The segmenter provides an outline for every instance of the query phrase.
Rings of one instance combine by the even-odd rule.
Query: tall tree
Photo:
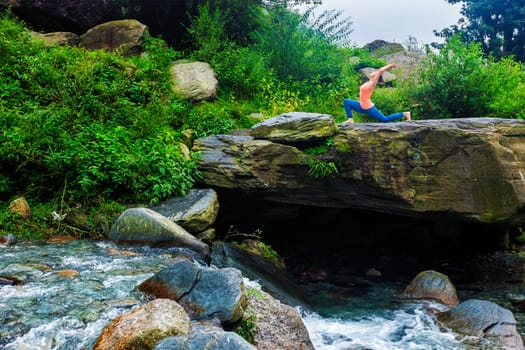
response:
[[[518,61],[525,61],[525,0],[446,0],[448,3],[453,4],[462,3],[462,8],[461,13],[463,17],[459,20],[457,24],[436,33],[436,35],[447,39],[458,33],[462,33],[462,39],[466,42],[480,42],[484,52],[493,54],[497,57],[513,55]]]

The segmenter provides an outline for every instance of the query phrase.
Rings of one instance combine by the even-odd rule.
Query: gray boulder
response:
[[[114,319],[111,322],[102,332],[95,343],[93,350],[136,349],[152,349],[158,341],[164,338],[184,334],[188,334],[190,329],[190,319],[182,307],[173,300],[165,299],[156,299]]]
[[[281,303],[262,290],[253,291],[248,293],[248,304],[247,308],[252,312],[257,329],[254,341],[254,345],[260,350],[314,350],[308,331],[299,313],[295,308]]]
[[[211,100],[215,99],[217,95],[218,81],[212,68],[208,63],[200,62],[175,62],[171,69],[171,73],[174,83],[173,87],[175,92],[180,95],[185,99],[194,101]]]
[[[218,135],[196,140],[192,150],[202,155],[196,166],[202,175],[202,184],[216,189],[241,190],[246,194],[270,202],[337,208],[359,209],[420,218],[453,216],[458,221],[489,223],[521,222],[521,209],[525,204],[525,150],[522,146],[525,141],[525,122],[519,120],[484,118],[465,118],[467,119],[427,120],[393,123],[362,123],[351,125],[339,125],[339,130],[333,137],[333,143],[319,158],[325,164],[332,162],[338,169],[337,175],[320,179],[308,175],[310,170],[309,157],[301,148],[246,136]]]
[[[289,305],[298,306],[307,306],[306,302],[307,298],[302,289],[295,281],[295,278],[286,271],[258,255],[254,254],[228,243],[218,241],[212,244],[211,261],[215,266],[224,267],[232,267],[241,270],[243,274],[252,280],[256,280],[268,291],[275,297]]]
[[[389,85],[391,86],[393,81],[397,79],[396,75],[388,71],[385,71],[381,76],[379,82],[381,84]],[[368,67],[359,70],[359,72],[362,76],[364,79],[362,80],[369,80],[372,73],[378,72],[377,71],[377,69]]]
[[[122,54],[126,56],[137,55],[141,54],[145,36],[148,32],[147,26],[134,19],[126,19],[107,22],[96,26],[90,29],[85,33],[80,36],[80,45],[88,49],[95,50],[102,49],[112,51],[121,50]]]
[[[424,53],[416,51],[406,51],[402,52],[397,52],[380,57],[388,63],[393,63],[397,64],[397,68],[394,71],[398,80],[404,80],[416,73],[417,73],[420,68],[422,68],[422,63],[425,56]]]
[[[448,306],[455,306],[459,304],[459,301],[456,289],[448,277],[441,273],[429,270],[420,273],[415,277],[405,289],[402,294],[403,298],[418,299],[434,299],[439,301]]]
[[[246,298],[242,274],[239,270],[231,268],[219,269],[204,267],[195,264],[187,260],[182,260],[161,271],[145,281],[137,287],[141,291],[159,298],[169,298],[177,301],[185,308],[192,319],[201,319],[211,317],[216,317],[222,322],[234,322],[242,318],[246,305]]]
[[[251,129],[251,135],[256,139],[265,139],[273,142],[287,144],[315,142],[325,139],[332,136],[336,133],[336,126],[332,116],[324,114],[300,112],[290,112],[263,121],[255,125]]]
[[[477,337],[489,341],[492,345],[491,349],[508,350],[524,350],[523,341],[516,328],[517,323],[511,311],[489,301],[472,299],[461,303],[456,307],[448,311],[436,314],[439,322],[459,333]]]
[[[377,57],[381,57],[390,54],[398,52],[404,52],[405,50],[402,44],[398,43],[393,43],[382,40],[374,40],[374,41],[363,46],[363,49],[368,50],[373,56]]]
[[[202,332],[188,336],[179,336],[166,338],[157,345],[154,350],[224,350],[256,350],[256,348],[250,344],[240,336],[233,332],[228,332],[218,330],[214,331]]]
[[[183,197],[179,197],[171,199],[157,206],[150,208],[155,211],[175,222],[191,233],[196,234],[204,231],[213,225],[217,217],[219,210],[219,203],[217,193],[212,189],[192,189]]]
[[[209,254],[209,246],[200,241],[174,222],[154,211],[146,208],[130,208],[123,212],[117,219],[111,228],[108,234],[109,239],[116,241],[133,243],[160,244],[168,244],[188,248],[200,254],[203,258],[207,258]]]

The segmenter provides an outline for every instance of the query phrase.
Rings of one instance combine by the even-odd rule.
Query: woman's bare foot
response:
[[[403,112],[403,115],[406,121],[410,121],[411,119],[411,112]]]
[[[353,124],[354,122],[353,118],[349,118],[344,122],[341,124]]]

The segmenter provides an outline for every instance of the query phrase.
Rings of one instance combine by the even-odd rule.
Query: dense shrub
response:
[[[496,61],[491,57],[484,57],[480,44],[472,43],[465,45],[458,36],[454,36],[439,53],[430,53],[424,67],[419,74],[418,80],[407,86],[407,91],[418,107],[418,114],[425,118],[453,118],[476,117],[523,117],[522,106],[525,78],[521,65],[508,59]]]
[[[193,130],[195,137],[203,137],[216,134],[226,133],[231,130],[248,128],[254,124],[248,117],[248,112],[234,102],[221,101],[221,103],[216,103],[204,102],[194,107],[189,114],[184,124],[184,128]]]
[[[188,108],[185,102],[178,100],[172,92],[168,66],[178,55],[151,37],[148,42],[149,56],[141,58],[124,58],[116,54],[65,47],[48,47],[33,41],[25,28],[4,16],[0,23],[1,50],[0,61],[0,130],[0,193],[6,196],[22,192],[49,197],[56,196],[67,185],[69,199],[81,201],[104,197],[132,201],[155,201],[166,196],[182,194],[193,185],[194,160],[185,158],[177,145],[177,134],[172,127],[183,124],[180,117]]]

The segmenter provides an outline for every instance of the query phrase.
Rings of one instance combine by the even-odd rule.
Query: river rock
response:
[[[8,285],[12,286],[13,285],[17,285],[22,283],[22,281],[15,277],[5,276],[0,276],[0,286],[4,285]]]
[[[402,294],[402,297],[412,299],[434,299],[439,301],[448,306],[455,306],[459,304],[456,288],[455,287],[447,276],[436,271],[428,270],[420,273],[415,277],[405,289]]]
[[[294,277],[274,264],[258,255],[254,254],[228,243],[217,241],[212,244],[211,262],[216,266],[223,267],[232,267],[241,270],[243,274],[252,280],[256,280],[268,291],[275,297],[289,305],[298,306],[307,306],[307,298],[302,289],[295,281]]]
[[[88,49],[95,50],[102,49],[112,51],[120,50],[124,56],[139,55],[142,53],[142,46],[144,42],[144,38],[148,31],[147,26],[134,19],[121,20],[111,21],[100,24],[90,29],[85,33],[80,36],[80,45]]]
[[[307,329],[299,313],[295,308],[281,303],[262,290],[248,291],[248,304],[247,308],[254,317],[254,321],[257,327],[254,344],[258,350],[313,350],[314,348],[309,336]]]
[[[218,81],[212,68],[208,63],[200,62],[175,62],[171,69],[172,79],[175,83],[173,86],[175,92],[188,100],[198,101],[215,99],[217,95]]]
[[[140,291],[150,294],[158,298],[168,298],[178,301],[187,311],[193,319],[201,319],[209,317],[216,317],[222,322],[230,323],[239,320],[243,315],[246,305],[246,297],[242,274],[239,270],[232,268],[217,269],[198,265],[188,260],[181,260],[168,268],[164,269],[145,281],[137,287]]]
[[[463,302],[456,307],[448,311],[442,312],[437,314],[437,318],[439,322],[459,333],[473,336],[490,341],[493,346],[491,349],[508,350],[524,350],[523,341],[516,328],[517,323],[511,311],[489,301],[472,299]]]
[[[15,235],[11,234],[8,234],[4,236],[0,236],[0,244],[3,244],[7,246],[11,246],[15,245],[18,241],[18,239]]]
[[[188,334],[190,329],[190,319],[182,307],[173,300],[165,299],[156,299],[127,313],[116,318],[102,331],[95,344],[93,350],[140,349],[152,349],[162,339],[171,336],[175,336],[183,334]]]
[[[352,125],[340,125],[331,145],[317,159],[325,164],[332,162],[337,168],[337,173],[325,178],[317,178],[309,175],[311,157],[300,148],[271,141],[255,139],[251,136],[216,135],[196,140],[193,151],[202,153],[197,167],[202,175],[202,184],[212,187],[221,195],[221,190],[226,189],[253,196],[262,201],[323,207],[357,209],[425,219],[453,217],[457,221],[487,223],[521,222],[521,209],[525,204],[525,151],[522,146],[525,141],[525,122],[520,120],[480,118],[427,120],[393,123],[360,123]]]
[[[200,241],[178,225],[164,216],[152,210],[145,208],[130,208],[123,212],[117,219],[109,231],[108,237],[112,240],[124,242],[138,243],[163,244],[170,244],[182,247],[188,248],[200,254],[202,257],[207,258],[209,254],[209,247],[204,243]]]
[[[19,197],[14,200],[9,204],[8,209],[8,213],[14,214],[18,214],[21,219],[27,220],[31,219],[32,213],[31,209],[27,201],[24,197]]]
[[[183,197],[179,197],[171,199],[157,206],[150,208],[168,218],[181,226],[189,232],[195,234],[205,231],[213,225],[217,217],[219,209],[219,203],[217,193],[212,189],[192,189]]]
[[[329,115],[316,113],[294,112],[282,114],[263,121],[255,125],[251,129],[251,135],[256,139],[265,139],[273,142],[287,144],[316,142],[332,136],[336,133],[336,126],[333,117]]]
[[[155,347],[155,350],[200,350],[204,349],[209,350],[258,350],[237,334],[233,332],[227,332],[219,330],[215,330],[216,331],[201,332],[187,336],[179,336],[166,338]]]

